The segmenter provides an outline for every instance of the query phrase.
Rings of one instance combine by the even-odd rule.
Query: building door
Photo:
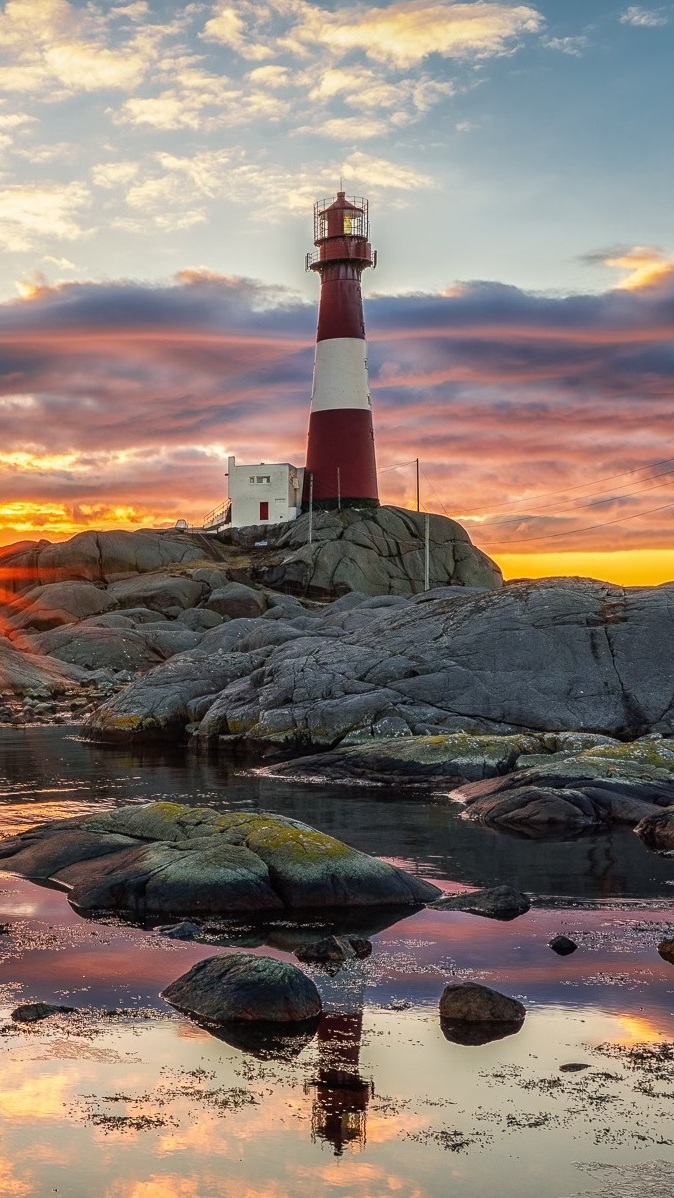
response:
[[[269,501],[261,501],[259,505],[260,512],[259,516],[260,522],[265,522],[269,520]]]

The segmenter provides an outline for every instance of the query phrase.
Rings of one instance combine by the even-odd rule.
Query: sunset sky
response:
[[[382,501],[412,506],[415,457],[421,458],[423,504],[458,518],[509,576],[578,572],[631,583],[674,578],[674,349],[674,168],[672,164],[674,4],[640,6],[597,0],[543,0],[539,4],[405,0],[353,3],[336,0],[235,0],[218,3],[85,3],[66,0],[8,0],[0,9],[0,540],[63,539],[82,529],[172,524],[179,516],[196,523],[224,497],[226,460],[304,462],[318,282],[304,271],[304,252],[311,247],[313,201],[339,187],[368,197],[379,268],[363,278]]]

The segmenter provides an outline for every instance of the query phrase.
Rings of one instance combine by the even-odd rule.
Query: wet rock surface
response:
[[[67,888],[72,906],[81,911],[117,910],[142,919],[147,915],[213,913],[245,921],[295,910],[321,910],[378,907],[417,907],[439,895],[438,888],[295,820],[263,813],[232,813],[220,815],[211,810],[166,803],[124,808],[82,820],[55,821],[0,842],[0,859],[5,870],[33,879],[51,880]]]
[[[163,997],[174,1006],[200,1020],[220,1024],[243,1021],[281,1024],[304,1023],[317,1018],[321,1012],[321,999],[315,984],[296,966],[273,958],[241,953],[212,957],[198,963],[163,990]]]

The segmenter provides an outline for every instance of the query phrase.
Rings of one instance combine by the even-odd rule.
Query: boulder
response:
[[[440,1017],[450,1023],[496,1023],[521,1025],[526,1015],[526,1009],[519,1001],[503,995],[489,987],[473,982],[456,982],[446,985],[440,1000]]]
[[[201,961],[163,990],[163,997],[179,1010],[208,1023],[220,1024],[238,1021],[289,1024],[316,1020],[321,1013],[321,999],[315,984],[294,965],[273,958],[242,953],[216,956]]]
[[[113,582],[107,589],[107,595],[120,609],[141,607],[167,614],[175,607],[180,611],[194,607],[208,591],[206,584],[189,578],[162,573],[146,573],[139,576]]]
[[[259,565],[255,570],[255,579],[274,589],[317,598],[329,598],[352,590],[371,595],[414,595],[424,590],[425,514],[383,505],[377,509],[318,512],[313,513],[312,544],[309,543],[309,516],[305,515],[285,526],[271,526],[265,534],[269,548],[283,553],[277,563]],[[487,556],[473,546],[466,531],[452,519],[432,514],[428,519],[429,530],[431,586],[479,587],[494,590],[503,586],[500,570]]]
[[[218,642],[218,669],[204,650],[210,639],[240,624],[236,620],[206,634],[201,645],[153,673],[151,689],[142,684],[99,708],[89,726],[93,735],[106,737],[156,735],[155,707],[159,689],[163,708],[172,707],[172,718],[163,725],[170,738],[187,723],[181,683],[175,684],[176,671],[189,678],[192,697],[219,692],[216,721],[206,717],[204,736],[234,735],[249,742],[296,748],[333,748],[351,734],[400,737],[445,735],[457,732],[495,736],[577,733],[634,740],[648,733],[673,734],[674,726],[669,680],[674,671],[672,588],[622,588],[579,578],[512,584],[499,591],[462,594],[462,588],[446,588],[455,595],[369,610],[355,627],[343,627],[345,619],[360,619],[363,603],[342,614],[327,607],[322,618],[312,619],[303,636],[255,651],[265,655],[244,663],[240,631]],[[555,822],[590,826],[597,822],[598,796],[579,804],[570,794],[556,800]],[[622,777],[627,766],[601,761],[606,776]],[[626,805],[639,798],[638,792],[619,787]],[[598,778],[594,769],[584,775],[578,767],[574,779]],[[265,628],[291,622],[260,620]],[[637,806],[631,805],[629,820],[636,822]],[[519,785],[534,784],[526,772]]]
[[[218,626],[223,623],[224,617],[217,612],[203,608],[189,608],[181,612],[177,619],[185,627],[191,630],[203,632]]]
[[[674,939],[664,939],[658,946],[658,952],[660,956],[670,964],[674,964]]]
[[[509,921],[527,912],[531,905],[527,895],[507,885],[503,885],[441,898],[428,905],[434,910],[456,910],[504,921]]]
[[[71,905],[83,911],[117,910],[142,919],[163,914],[190,916],[207,913],[247,921],[294,911],[351,910],[361,908],[416,908],[440,895],[438,888],[295,820],[264,813],[217,813],[211,810],[161,803],[117,809],[100,815],[42,825],[0,843],[0,858],[6,871],[38,880],[50,880],[68,889]]]
[[[267,606],[263,595],[251,587],[235,582],[230,582],[212,591],[206,600],[205,605],[206,610],[231,619],[244,618],[255,618],[261,616],[266,610]]]

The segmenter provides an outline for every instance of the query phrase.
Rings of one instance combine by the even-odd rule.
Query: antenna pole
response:
[[[313,488],[314,480],[313,473],[311,473],[309,483],[309,516],[308,539],[308,543],[312,544],[313,522]]]
[[[430,589],[430,548],[429,525],[429,516],[426,512],[424,526],[425,547],[424,558],[424,590],[427,591]]]
[[[420,467],[419,458],[415,459],[416,465],[416,509],[418,513],[420,510]]]

